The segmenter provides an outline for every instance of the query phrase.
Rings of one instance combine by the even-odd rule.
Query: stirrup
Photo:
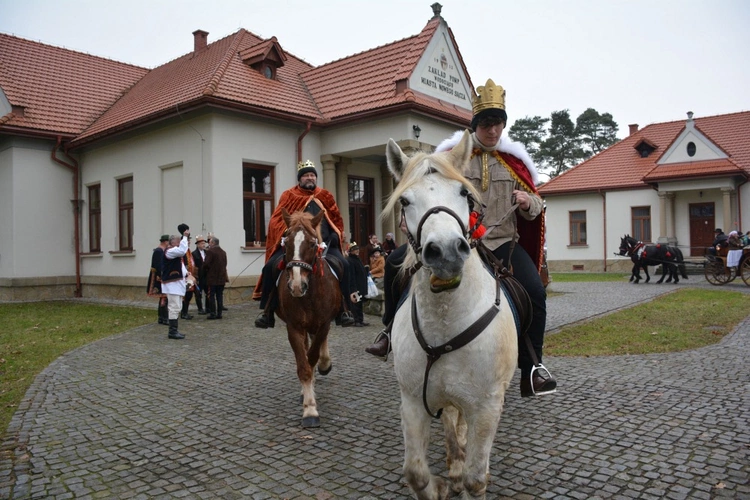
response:
[[[381,359],[385,362],[387,362],[390,352],[392,352],[391,333],[387,328],[380,331],[374,340],[373,345],[383,338],[386,338],[388,342],[388,347],[386,352],[383,356],[375,354],[369,351],[369,347],[365,349],[367,353],[375,356]]]
[[[550,371],[541,363],[537,364],[539,365],[534,365],[531,370],[529,377],[532,395],[535,396],[541,396],[554,393],[556,392],[556,386],[551,390],[544,391],[537,394],[534,388],[533,378],[536,371],[540,371],[540,376],[546,380],[554,380],[556,385],[556,379],[552,375]],[[542,376],[541,373],[546,373],[546,377]]]

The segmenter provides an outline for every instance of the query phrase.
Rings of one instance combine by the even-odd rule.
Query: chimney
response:
[[[638,124],[630,124],[629,127],[629,135],[632,135],[638,132],[639,127]]]
[[[201,30],[197,30],[193,32],[194,38],[194,52],[196,53],[203,49],[207,47],[207,40],[208,32]]]

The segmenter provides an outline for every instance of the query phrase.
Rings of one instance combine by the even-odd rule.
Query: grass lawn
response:
[[[0,323],[3,327],[0,331],[0,430],[0,434],[7,428],[13,413],[36,376],[54,360],[64,353],[93,341],[155,321],[156,317],[155,310],[94,304],[55,301],[49,302],[11,304],[0,304]]]

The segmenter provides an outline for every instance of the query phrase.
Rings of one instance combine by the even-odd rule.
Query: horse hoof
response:
[[[304,417],[302,421],[302,426],[305,428],[315,428],[320,427],[320,419],[317,415],[313,417]]]
[[[332,364],[330,365],[329,365],[328,369],[324,370],[319,366],[318,367],[318,371],[320,375],[325,376],[329,374],[332,368]]]

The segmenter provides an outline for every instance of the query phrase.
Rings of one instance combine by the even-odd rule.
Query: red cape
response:
[[[278,248],[282,236],[286,229],[286,225],[283,219],[281,209],[284,208],[290,213],[302,211],[313,201],[325,212],[325,216],[332,230],[338,234],[340,241],[344,242],[342,236],[344,229],[344,223],[333,195],[328,191],[319,187],[312,191],[295,186],[283,192],[271,217],[266,238],[266,262]],[[261,278],[260,276],[253,293],[253,300],[259,300],[261,296]]]

